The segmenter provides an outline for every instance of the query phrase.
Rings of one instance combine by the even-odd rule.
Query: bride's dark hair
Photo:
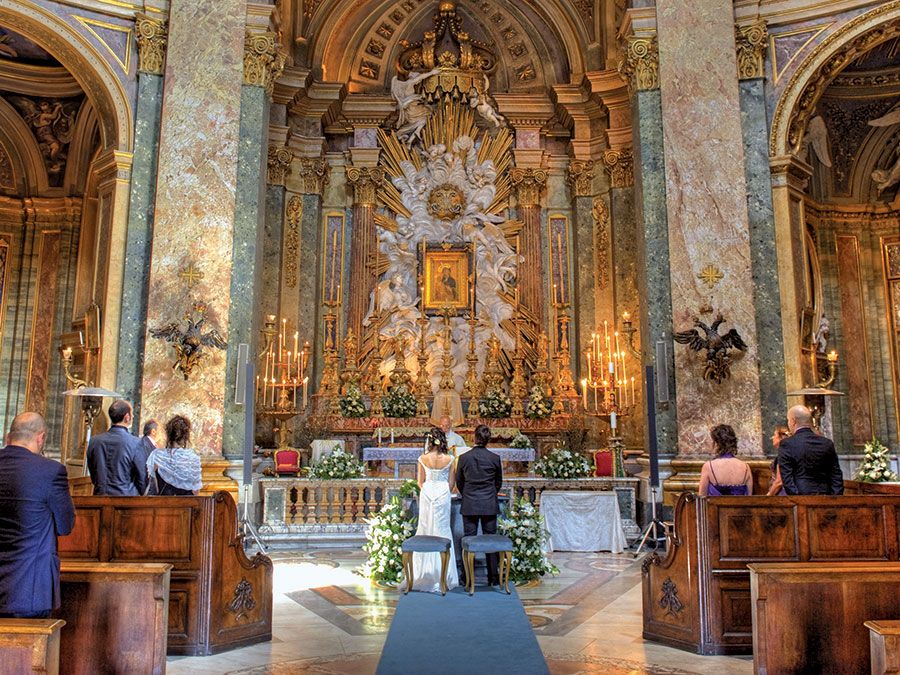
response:
[[[448,452],[448,447],[445,433],[439,427],[432,427],[426,434],[426,438],[429,442],[429,449],[434,448],[438,453],[445,454]]]

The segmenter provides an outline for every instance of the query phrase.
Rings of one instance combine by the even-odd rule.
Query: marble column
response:
[[[281,288],[282,258],[286,201],[285,181],[289,173],[293,153],[288,148],[272,145],[269,149],[265,201],[265,214],[263,230],[262,255],[267,264],[262,266],[260,303],[255,313],[261,317],[272,315],[278,317],[281,313]]]
[[[116,390],[133,403],[135,419],[141,420],[141,384],[143,367],[145,330],[144,320],[147,314],[148,282],[153,232],[153,210],[156,188],[157,156],[159,141],[163,88],[163,76],[166,35],[165,23],[140,14],[136,20],[139,54],[137,99],[135,113],[134,149],[124,268],[116,382]]]
[[[705,353],[692,351],[685,345],[675,345],[679,458],[694,459],[709,454],[709,428],[721,422],[735,427],[741,455],[762,455],[757,329],[751,264],[752,260],[732,3],[728,0],[695,0],[689,4],[676,0],[659,0],[656,4],[659,57],[659,72],[665,165],[673,323],[674,331],[690,330],[696,317],[710,325],[720,312],[725,318],[724,331],[736,329],[748,348],[742,355],[733,354],[730,377],[719,383],[703,379]]]
[[[516,194],[517,204],[517,216],[523,223],[520,239],[521,243],[521,254],[525,260],[520,264],[524,274],[519,274],[520,298],[522,303],[532,314],[536,321],[540,332],[546,324],[545,317],[543,282],[544,276],[544,250],[542,246],[541,207],[541,196],[547,181],[547,172],[542,169],[526,168],[513,168],[509,174]]]
[[[767,43],[767,34],[764,22],[739,27],[736,31],[739,82],[739,92],[747,191],[751,263],[758,344],[761,419],[764,436],[777,426],[785,423],[787,401],[786,397],[781,305],[776,252],[776,241],[768,151],[768,130],[766,118],[764,83],[764,55]],[[764,447],[769,450],[769,445],[764,440]]]
[[[180,412],[192,419],[194,448],[204,456],[222,453],[226,400],[233,400],[234,391],[226,391],[227,364],[226,351],[206,346],[203,357],[186,380],[173,366],[176,356],[171,344],[148,333],[171,323],[185,331],[185,316],[198,305],[205,307],[204,331],[216,330],[227,342],[237,344],[229,332],[231,294],[222,291],[231,288],[235,241],[235,214],[239,156],[246,4],[241,0],[178,0],[171,4],[163,95],[152,254],[150,266],[146,340],[142,384],[143,416],[167,417]]]
[[[573,229],[574,237],[573,243],[575,276],[574,293],[572,306],[575,314],[574,318],[578,331],[573,349],[573,364],[577,373],[582,366],[580,354],[590,344],[591,334],[595,329],[597,322],[596,289],[597,285],[597,226],[594,215],[593,181],[595,173],[593,160],[573,160],[569,163],[567,179],[571,194],[574,217]]]
[[[352,330],[358,338],[362,333],[362,323],[369,304],[369,296],[375,281],[374,271],[368,268],[369,255],[374,253],[375,237],[375,225],[374,218],[377,205],[377,190],[385,177],[384,170],[379,167],[371,167],[349,166],[346,172],[347,179],[353,188],[352,227],[350,254],[350,269],[354,271],[353,279],[360,283],[354,283],[349,290],[347,330]]]

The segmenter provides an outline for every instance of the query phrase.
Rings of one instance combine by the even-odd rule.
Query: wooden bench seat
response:
[[[749,655],[753,647],[749,564],[770,562],[827,563],[846,561],[873,562],[897,562],[900,558],[900,497],[887,495],[755,497],[700,497],[686,492],[676,504],[674,528],[669,534],[665,557],[652,553],[643,562],[643,636],[647,639],[699,653]]]
[[[870,643],[871,671],[872,675],[900,675],[900,620],[871,620],[865,622],[865,626],[869,629]]]
[[[60,633],[65,621],[56,619],[0,619],[0,672],[21,674],[32,673],[40,673],[46,675],[56,675],[59,671]]]

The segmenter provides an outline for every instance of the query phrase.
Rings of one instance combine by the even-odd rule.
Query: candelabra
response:
[[[287,421],[301,413],[306,407],[308,400],[308,377],[307,370],[309,365],[310,347],[309,342],[305,342],[301,351],[299,347],[299,333],[295,331],[293,338],[293,351],[290,347],[286,319],[282,319],[280,331],[273,315],[269,315],[262,333],[265,348],[259,356],[262,377],[257,376],[257,412],[262,418],[270,417],[276,422],[277,446],[280,449],[288,447],[291,430]]]
[[[817,355],[814,351],[813,356],[814,377],[816,380],[814,387],[822,389],[829,389],[836,379],[838,355],[836,351],[832,350],[827,355],[827,376],[823,379],[819,379],[819,372]]]
[[[515,417],[520,417],[524,414],[523,399],[527,394],[527,385],[524,370],[524,363],[525,359],[522,351],[521,340],[521,324],[522,320],[521,315],[517,313],[514,322],[516,332],[515,337],[515,351],[513,361],[514,366],[512,378],[510,384],[510,396],[512,400],[511,416]]]
[[[590,348],[585,351],[587,377],[582,380],[582,404],[586,415],[609,418],[612,436],[616,437],[617,419],[631,414],[635,403],[635,377],[628,378],[625,359],[625,352],[620,349],[619,333],[615,331],[610,339],[608,322],[604,321],[603,332],[592,332]]]
[[[428,324],[428,319],[423,313],[417,321],[420,329],[418,355],[418,367],[417,378],[415,384],[415,392],[417,400],[417,416],[428,416],[427,398],[431,395],[431,385],[427,370],[427,364],[428,358],[426,350],[426,336]]]
[[[473,312],[468,320],[469,328],[469,348],[466,360],[468,365],[463,390],[463,396],[469,400],[469,416],[474,418],[477,414],[479,399],[481,392],[481,387],[477,373],[477,367],[478,357],[476,351],[476,343],[475,336],[477,324],[477,319]]]

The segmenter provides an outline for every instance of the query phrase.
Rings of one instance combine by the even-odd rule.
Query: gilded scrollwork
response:
[[[595,261],[598,287],[602,290],[608,287],[610,280],[609,260],[610,256],[610,244],[609,211],[605,201],[602,197],[598,197],[593,200],[592,213],[595,235]]]
[[[136,15],[135,27],[138,50],[138,70],[146,73],[162,75],[164,71],[167,40],[167,27],[165,22],[152,18],[145,14],[140,13]]]
[[[295,194],[288,202],[286,213],[286,226],[284,249],[284,273],[285,285],[289,288],[296,288],[298,281],[298,258],[300,243],[300,227],[303,211],[303,203],[301,198]]]
[[[245,37],[243,67],[243,81],[245,85],[263,87],[271,97],[275,80],[280,76],[284,68],[285,57],[279,50],[276,34],[272,32],[255,33],[248,31]]]
[[[267,183],[271,185],[284,185],[286,177],[290,171],[292,156],[292,152],[284,146],[270,145],[268,149],[267,162]]]
[[[566,179],[574,197],[579,197],[590,196],[592,193],[592,183],[594,176],[594,160],[572,160],[569,165]]]
[[[611,186],[615,188],[630,187],[634,185],[634,163],[632,150],[628,148],[610,149],[605,151],[603,157],[604,165],[609,175]]]
[[[659,60],[657,39],[655,35],[651,37],[643,37],[631,36],[626,39],[624,47],[624,53],[618,67],[619,71],[629,83],[629,87],[635,91],[653,90],[659,88],[659,79],[658,68]]]
[[[305,194],[322,194],[324,187],[329,183],[329,164],[324,158],[318,157],[303,157],[298,160],[298,169],[297,174],[300,178],[302,183],[302,192]]]
[[[767,45],[768,34],[765,21],[761,20],[753,24],[736,26],[735,31],[738,72],[739,79],[755,79],[764,77],[764,56]]]
[[[538,206],[540,203],[540,198],[547,181],[547,173],[544,169],[524,168],[517,167],[510,170],[510,179],[513,186],[516,189],[517,199],[521,206]]]
[[[356,167],[352,166],[347,168],[347,179],[354,188],[354,203],[361,205],[375,205],[377,191],[383,182],[385,177],[385,172],[383,168],[379,167]]]

